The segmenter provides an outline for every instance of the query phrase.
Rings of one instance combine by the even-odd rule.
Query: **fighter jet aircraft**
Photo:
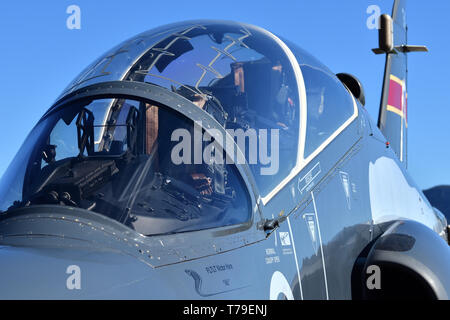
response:
[[[407,64],[407,53],[426,48],[407,45],[405,1],[395,0],[392,15],[381,16],[380,45],[374,51],[387,56],[378,124],[366,112],[363,86],[357,78],[347,73],[336,74],[307,52],[291,42],[264,29],[244,23],[208,20],[190,21],[163,26],[138,35],[113,48],[85,69],[65,90],[34,127],[0,181],[0,299],[344,299],[415,298],[448,299],[450,295],[450,257],[446,219],[433,208],[407,173]]]

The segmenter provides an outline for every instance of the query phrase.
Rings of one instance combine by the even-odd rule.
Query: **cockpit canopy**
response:
[[[58,101],[44,116],[30,134],[0,182],[0,211],[40,204],[70,205],[103,214],[121,222],[146,235],[188,231],[240,224],[250,221],[256,195],[266,201],[299,173],[307,158],[311,158],[345,127],[357,114],[356,104],[344,86],[326,67],[302,50],[265,30],[241,23],[209,21],[197,21],[172,24],[143,33],[115,47],[83,71],[66,89]],[[90,88],[113,82],[122,86],[127,85],[131,93],[128,97],[111,89],[107,96],[95,97],[95,91],[86,95]],[[157,103],[141,93],[156,88],[173,103]],[[256,186],[250,187],[237,164],[248,166]],[[207,128],[193,118],[196,112],[208,121]],[[208,152],[223,159],[221,163],[204,158]],[[229,145],[240,152],[241,158],[234,153],[219,149]],[[198,127],[201,136],[199,144],[195,138]],[[75,96],[84,90],[84,100]],[[199,163],[195,150],[201,148]],[[232,141],[217,142],[226,136]]]
[[[158,85],[186,98],[213,116],[216,121],[226,129],[259,130],[279,130],[280,147],[278,157],[283,160],[275,168],[279,177],[288,175],[297,162],[300,119],[299,66],[293,54],[284,42],[266,30],[246,24],[222,21],[195,21],[169,25],[146,32],[126,41],[101,57],[84,71],[69,85],[64,94],[95,83],[115,80],[144,82]],[[260,175],[261,163],[249,163],[262,194],[266,194],[280,182],[278,178]]]

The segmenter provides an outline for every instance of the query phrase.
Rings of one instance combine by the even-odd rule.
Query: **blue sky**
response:
[[[237,20],[261,26],[296,43],[317,57],[334,72],[347,72],[356,75],[363,83],[366,93],[366,107],[373,118],[377,118],[384,64],[384,58],[373,54],[370,49],[377,46],[377,31],[368,29],[365,23],[370,16],[366,11],[369,5],[378,5],[383,13],[391,13],[392,0],[348,0],[344,1],[326,0],[284,0],[170,1],[98,1],[87,0],[55,1],[16,1],[1,1],[0,8],[0,69],[2,73],[0,80],[0,177],[4,172],[28,133],[65,87],[82,69],[100,55],[120,42],[141,32],[166,23],[199,18]],[[410,1],[408,9],[409,43],[429,46],[430,54],[410,54],[409,59],[408,107],[409,127],[409,171],[420,187],[425,188],[440,184],[450,184],[450,172],[448,163],[450,158],[450,115],[449,102],[450,84],[447,80],[450,67],[448,60],[450,25],[448,21],[450,10],[450,1],[444,0],[427,1]],[[67,7],[74,4],[81,8],[81,30],[70,30],[66,27]]]

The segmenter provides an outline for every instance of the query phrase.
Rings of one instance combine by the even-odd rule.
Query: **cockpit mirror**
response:
[[[49,164],[55,161],[56,155],[56,145],[48,144],[43,148],[42,155],[42,159],[48,164]]]
[[[127,116],[126,122],[127,128],[127,143],[128,147],[134,155],[136,153],[137,131],[137,130],[139,118],[139,114],[138,110],[134,107],[131,107]]]

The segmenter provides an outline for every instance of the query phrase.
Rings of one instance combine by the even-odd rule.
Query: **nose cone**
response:
[[[151,264],[150,251],[141,240],[143,236],[126,227],[104,217],[75,209],[69,209],[42,206],[25,208],[10,213],[0,219],[0,299],[161,299],[173,297],[177,290],[173,290],[174,282],[167,277],[162,270],[157,269]]]
[[[0,280],[1,285],[0,292],[0,299],[107,299],[158,298],[152,295],[152,289],[158,284],[154,280],[155,270],[151,267],[134,258],[121,253],[108,250],[102,251],[95,251],[83,249],[57,248],[34,248],[3,246],[0,250],[0,263],[1,267]],[[143,295],[142,287],[148,286],[147,294]]]

